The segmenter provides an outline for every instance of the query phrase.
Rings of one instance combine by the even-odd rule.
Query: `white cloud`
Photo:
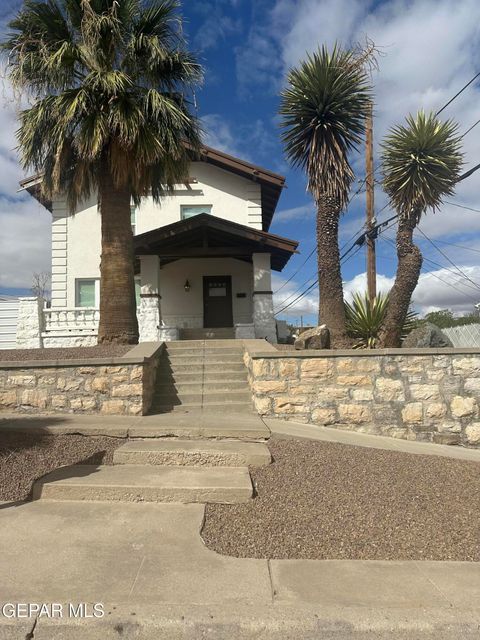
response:
[[[420,275],[419,282],[415,290],[412,301],[415,308],[421,315],[433,311],[449,308],[456,314],[461,314],[471,312],[475,303],[480,301],[480,288],[476,290],[473,284],[469,283],[465,278],[455,274],[446,269],[438,269]],[[353,293],[358,292],[362,293],[366,291],[367,285],[366,272],[357,275],[352,279],[344,284],[345,299],[351,301]],[[377,291],[387,293],[393,285],[395,278],[377,274]],[[480,266],[464,266],[460,267],[472,280],[480,285]]]
[[[291,208],[278,211],[275,215],[275,223],[284,222],[288,222],[295,219],[299,219],[312,218],[315,214],[315,207],[313,203],[309,204]]]

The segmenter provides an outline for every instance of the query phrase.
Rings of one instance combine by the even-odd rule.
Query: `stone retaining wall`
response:
[[[28,413],[94,413],[121,415],[143,415],[147,413],[152,403],[156,372],[163,345],[145,343],[133,349],[123,357],[56,361],[39,361],[0,363],[0,411],[18,411]]]
[[[406,439],[473,446],[480,446],[480,350],[456,349],[429,350],[425,349],[405,350],[288,352],[269,351],[260,353],[247,349],[244,355],[256,407],[261,415]]]

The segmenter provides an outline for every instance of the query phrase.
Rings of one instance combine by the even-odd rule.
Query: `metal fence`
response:
[[[451,341],[454,347],[480,347],[480,323],[478,324],[472,324],[442,329],[442,331]]]
[[[16,334],[18,317],[19,299],[6,297],[4,298],[0,297],[0,349],[12,349],[16,347]]]

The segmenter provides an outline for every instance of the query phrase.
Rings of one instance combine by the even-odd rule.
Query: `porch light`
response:
[[[191,287],[190,282],[189,284],[188,278],[185,282],[184,287],[185,292],[189,292]]]

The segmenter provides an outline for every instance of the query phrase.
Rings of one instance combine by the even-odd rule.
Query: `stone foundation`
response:
[[[480,447],[480,349],[425,349],[405,350],[286,352],[271,351],[255,352],[246,345],[245,360],[256,407],[261,415],[374,434],[414,440]]]
[[[147,413],[152,403],[155,381],[156,371],[163,346],[157,343],[145,343],[134,348],[124,356],[109,359],[103,358],[95,358],[82,360],[40,361],[0,363],[0,411],[18,411],[26,413],[94,413],[121,415],[143,415]]]

